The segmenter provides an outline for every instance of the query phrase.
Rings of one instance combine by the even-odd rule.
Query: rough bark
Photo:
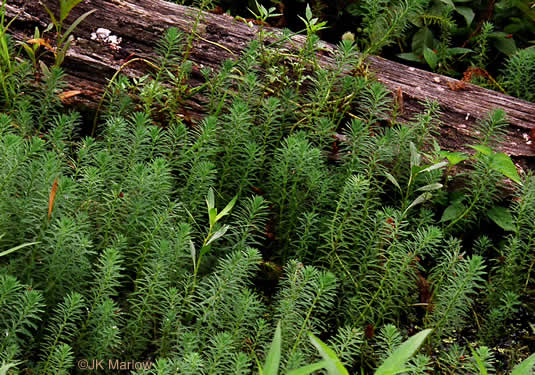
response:
[[[160,0],[86,0],[75,9],[67,20],[66,25],[88,10],[97,9],[75,31],[76,39],[63,66],[68,75],[68,80],[73,89],[82,90],[83,94],[71,99],[77,104],[83,104],[93,108],[100,98],[107,81],[128,57],[153,57],[155,43],[167,28],[174,26],[189,34],[197,16],[196,10]],[[505,141],[500,150],[512,156],[524,166],[533,167],[535,160],[535,141],[529,140],[528,135],[535,124],[535,104],[521,100],[467,83],[465,90],[453,91],[448,84],[457,80],[376,57],[369,57],[367,61],[370,71],[375,72],[376,78],[398,95],[400,89],[404,99],[404,118],[410,118],[423,107],[419,102],[429,99],[437,100],[441,108],[441,147],[451,150],[466,150],[465,144],[474,144],[474,123],[484,117],[491,109],[500,108],[505,110],[510,124]],[[199,24],[190,58],[196,65],[217,69],[225,59],[238,57],[259,30],[256,26],[252,27],[227,15],[204,13]],[[50,19],[38,1],[8,0],[7,11],[9,16],[19,15],[9,30],[17,40],[24,40],[32,36],[35,27],[45,28]],[[119,50],[113,49],[109,44],[91,40],[90,34],[100,27],[110,30],[112,34],[122,38]],[[333,45],[325,43],[320,59],[322,66],[332,63]],[[194,118],[202,117],[202,107],[193,101],[184,115]],[[146,66],[133,64],[122,72],[131,76],[141,75],[146,70]],[[47,6],[58,14],[58,0],[45,0]],[[303,41],[303,36],[296,36],[292,39],[298,47]],[[202,77],[193,75],[191,84],[197,85]]]

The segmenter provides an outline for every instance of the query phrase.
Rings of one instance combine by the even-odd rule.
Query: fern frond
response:
[[[165,240],[161,240],[154,243],[153,255],[147,263],[141,274],[135,279],[134,292],[129,296],[128,301],[130,307],[125,330],[125,342],[127,343],[126,352],[134,354],[138,354],[145,350],[147,346],[151,341],[153,332],[156,328],[161,312],[158,306],[165,294],[165,290],[169,287],[169,274],[174,271],[168,268],[168,264],[172,258],[172,251],[169,241]]]
[[[509,57],[503,70],[502,85],[509,94],[521,99],[528,101],[535,101],[535,48],[532,47],[519,50]]]
[[[39,270],[35,270],[35,277],[43,286],[47,300],[51,303],[55,303],[70,292],[75,290],[84,291],[87,289],[91,270],[91,259],[94,253],[92,249],[92,243],[87,232],[87,224],[80,220],[73,220],[64,216],[50,227],[45,243],[38,255],[43,257],[43,263]],[[77,300],[72,297],[75,302]]]
[[[359,101],[361,103],[360,111],[365,118],[367,118],[367,125],[370,126],[377,121],[385,120],[391,108],[392,102],[390,95],[390,91],[382,84],[378,82],[373,82],[360,93],[361,97]]]
[[[255,196],[246,199],[243,204],[233,209],[232,216],[232,225],[228,237],[233,249],[241,251],[248,247],[259,247],[262,242],[269,214],[268,207],[268,202],[261,196]]]
[[[48,375],[56,374],[59,371],[64,371],[72,366],[73,356],[69,345],[73,340],[77,332],[78,324],[81,319],[85,305],[82,295],[74,292],[66,295],[63,302],[58,305],[47,327],[42,350],[42,360],[39,365],[43,374]]]
[[[162,299],[160,312],[162,316],[160,328],[160,337],[158,341],[159,353],[161,357],[167,357],[171,351],[180,342],[184,328],[182,325],[181,319],[183,312],[181,309],[183,300],[183,296],[180,290],[175,287],[172,287],[167,290],[165,290]]]
[[[88,358],[112,358],[122,344],[121,335],[119,327],[123,326],[123,320],[121,315],[119,305],[108,297],[104,297],[101,301],[95,308],[90,311],[91,316],[87,321],[87,334],[83,336],[83,340],[79,345],[81,353]]]
[[[280,238],[284,247],[288,245],[287,242],[297,225],[299,216],[318,203],[327,201],[325,194],[327,192],[328,180],[320,150],[311,146],[303,133],[298,133],[287,138],[277,152],[272,168],[269,184],[270,192],[269,199],[277,205],[278,211]]]
[[[326,316],[333,305],[336,293],[337,282],[335,277],[332,273],[319,271],[313,267],[303,265],[296,261],[290,261],[285,267],[285,276],[282,280],[276,300],[275,321],[281,321],[282,334],[287,340],[283,342],[281,352],[284,353],[287,369],[294,368],[299,361],[297,359],[304,355],[309,358],[313,353],[307,342],[305,332],[317,334],[323,327],[322,317]]]
[[[482,145],[487,145],[493,147],[502,143],[505,132],[508,125],[507,121],[505,117],[506,115],[505,110],[497,109],[489,112],[488,117],[478,122],[479,139]]]
[[[120,237],[113,246],[105,250],[99,257],[97,268],[93,271],[94,279],[91,290],[92,308],[96,307],[104,298],[116,296],[121,285],[121,279],[124,268],[122,264],[124,259],[121,253],[123,252],[126,246],[126,238]]]
[[[162,72],[173,67],[173,65],[178,65],[181,59],[182,49],[181,43],[183,42],[183,36],[180,30],[175,27],[169,27],[165,32],[162,38],[160,38],[156,44],[156,52],[158,56],[158,60],[159,70],[156,77],[157,82],[161,76]]]
[[[255,134],[255,139],[265,151],[264,152],[266,158],[265,162],[269,164],[270,162],[270,156],[273,154],[275,147],[279,145],[283,138],[284,131],[283,127],[281,102],[279,98],[272,96],[263,100],[260,110],[260,115],[261,121],[260,126],[254,126],[252,130],[253,134]]]
[[[70,371],[74,366],[74,355],[71,348],[68,344],[63,343],[54,348],[47,363],[50,363],[44,370],[43,374],[48,375],[48,374],[61,375],[67,375],[71,373]]]
[[[254,322],[259,316],[260,306],[257,296],[247,290],[253,275],[257,270],[261,259],[259,252],[251,247],[241,251],[236,251],[229,255],[221,261],[216,272],[199,285],[193,305],[195,314],[197,318],[197,333],[209,337],[216,333],[225,330],[233,333],[229,336],[235,340],[242,336],[244,329]]]
[[[230,373],[230,369],[233,363],[233,359],[232,352],[236,349],[234,341],[231,335],[225,332],[221,332],[210,338],[209,345],[207,351],[207,374],[222,375]]]
[[[435,287],[432,300],[433,306],[432,312],[428,315],[428,319],[426,325],[434,328],[435,336],[438,338],[454,329],[461,328],[465,323],[465,318],[472,303],[472,296],[476,294],[478,289],[482,287],[483,281],[482,277],[485,266],[483,260],[480,256],[473,256],[464,260],[463,255],[448,252],[441,263],[443,264],[448,263],[447,269],[451,270],[446,274],[438,270],[441,268],[436,268],[431,274],[430,281]],[[462,257],[460,259],[452,261],[453,256]]]
[[[260,159],[262,151],[255,142],[250,141],[253,124],[252,114],[248,104],[237,99],[232,105],[229,112],[222,119],[226,125],[222,126],[222,130],[218,135],[218,139],[222,152],[221,156],[218,161],[218,168],[220,175],[219,192],[224,190],[232,192],[236,191],[240,192],[247,187],[247,183],[244,179],[254,177],[255,171],[258,167],[257,163]]]
[[[52,123],[51,128],[46,137],[47,141],[60,158],[71,154],[71,142],[73,138],[79,131],[81,117],[77,112],[73,112],[69,114],[63,114],[55,117]]]
[[[326,241],[328,241],[328,249],[324,250],[328,253],[325,255],[326,261],[330,261],[330,269],[334,269],[338,259],[344,259],[348,256],[353,257],[353,249],[363,243],[367,242],[369,233],[364,223],[368,221],[369,212],[373,207],[373,202],[370,202],[367,198],[369,190],[369,182],[361,175],[357,176],[352,176],[348,178],[337,202],[336,210],[333,212],[328,231],[325,235]]]
[[[337,333],[329,342],[329,346],[335,351],[337,355],[346,367],[352,367],[353,362],[360,356],[362,347],[364,340],[363,336],[363,331],[357,328],[353,328],[349,326],[344,326],[339,328]]]
[[[382,327],[377,336],[377,340],[376,344],[377,348],[376,352],[379,360],[378,362],[381,363],[393,353],[401,344],[404,340],[399,329],[392,324],[387,324]]]
[[[43,83],[42,90],[37,92],[37,96],[36,100],[40,103],[40,113],[38,121],[37,130],[42,131],[47,124],[47,120],[54,116],[50,116],[53,112],[61,107],[61,102],[58,95],[63,89],[65,85],[64,79],[65,75],[64,71],[59,67],[54,66],[49,70],[44,72]]]
[[[344,132],[345,139],[341,143],[340,152],[343,156],[344,167],[346,176],[362,174],[372,183],[377,181],[378,176],[383,175],[386,169],[384,164],[390,160],[393,156],[394,152],[392,144],[387,137],[379,135],[374,136],[371,126],[368,122],[359,119],[355,119],[346,125]],[[382,183],[373,183],[374,187],[373,191],[379,194],[382,190]]]
[[[0,277],[0,308],[2,312],[2,317],[0,320],[0,328],[4,333],[0,338],[0,353],[10,354],[4,359],[10,361],[15,360],[24,348],[24,345],[30,342],[34,334],[31,332],[37,329],[37,322],[43,318],[39,315],[43,312],[44,302],[42,294],[38,291],[24,286],[13,276],[2,274]]]
[[[310,212],[305,212],[298,218],[299,222],[296,232],[297,232],[297,239],[292,244],[292,246],[295,250],[295,257],[301,261],[312,261],[316,258],[314,256],[319,245],[321,236],[324,232],[324,228],[326,227],[328,218],[323,218],[316,212],[313,210]]]
[[[372,18],[369,18],[369,22],[368,26],[369,46],[366,52],[369,54],[377,54],[383,48],[391,44],[406,31],[411,20],[418,17],[418,15],[422,13],[424,8],[427,4],[428,0],[401,0],[398,4],[389,8],[381,8],[386,10]]]

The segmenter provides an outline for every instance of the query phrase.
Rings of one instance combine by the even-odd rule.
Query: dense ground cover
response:
[[[319,33],[322,40],[337,44],[346,32],[352,32],[360,49],[381,56],[459,79],[463,78],[473,83],[529,101],[535,101],[535,7],[533,1],[519,0],[484,1],[476,0],[410,0],[406,1],[384,0],[345,0],[333,1],[315,0],[307,2],[303,0],[259,0],[266,7],[275,6],[279,15],[267,22],[278,27],[287,27],[296,32],[304,27],[300,18],[309,2],[315,16],[329,25]],[[247,18],[251,17],[250,9],[256,11],[255,0],[222,0],[215,2],[204,0],[173,0],[178,3],[190,5],[203,3],[214,10],[226,11],[233,15]],[[384,43],[377,43],[384,39]]]
[[[0,160],[0,372],[56,374],[82,372],[83,360],[104,360],[103,372],[116,373],[107,360],[154,362],[150,370],[137,370],[137,374],[224,374],[275,373],[279,353],[281,374],[311,364],[332,374],[355,373],[381,373],[408,337],[429,328],[426,342],[404,367],[407,374],[507,373],[533,351],[533,268],[535,256],[535,178],[531,172],[520,176],[508,156],[494,151],[506,125],[503,111],[495,111],[477,125],[480,137],[472,155],[441,151],[435,136],[439,125],[436,103],[426,102],[424,111],[407,124],[395,121],[398,108],[385,88],[365,73],[356,43],[349,39],[339,43],[335,66],[328,71],[316,65],[317,33],[325,26],[308,11],[303,15],[308,42],[295,54],[263,44],[264,30],[239,59],[225,62],[219,71],[201,70],[206,82],[194,88],[184,83],[194,67],[187,59],[193,37],[170,28],[157,47],[160,59],[150,62],[146,77],[131,79],[118,75],[106,93],[94,136],[88,136],[78,113],[62,108],[63,89],[60,53],[50,65],[29,58],[8,37],[5,19],[1,23]],[[202,94],[206,117],[196,124],[180,115],[186,97]],[[270,10],[259,7],[256,18],[267,20]],[[69,40],[61,26],[57,45]],[[506,182],[514,196],[503,193]],[[452,175],[460,166],[464,173]]]

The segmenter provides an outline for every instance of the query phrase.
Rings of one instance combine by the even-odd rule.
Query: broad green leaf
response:
[[[206,245],[201,248],[199,253],[200,253],[199,257],[201,257],[207,253],[211,250],[211,246],[210,245]]]
[[[454,191],[449,194],[451,204],[460,204],[467,199],[467,195],[460,191]]]
[[[466,154],[461,152],[454,152],[442,151],[441,150],[440,155],[447,158],[449,162],[452,166],[457,164],[469,158],[469,155]]]
[[[312,343],[316,348],[325,362],[325,368],[329,375],[349,375],[348,371],[345,368],[340,360],[337,356],[335,352],[319,339],[312,334],[309,334],[309,337]]]
[[[281,355],[281,324],[279,320],[276,328],[274,337],[272,342],[262,370],[264,375],[277,375],[279,370],[280,361]]]
[[[206,245],[207,246],[209,245],[216,240],[220,238],[226,233],[229,228],[229,225],[224,225],[224,226],[220,228],[217,232],[214,233],[208,241]]]
[[[490,38],[497,39],[505,39],[508,34],[506,32],[500,31],[495,31],[488,34]]]
[[[256,4],[257,4],[259,10],[261,15],[263,16],[267,15],[267,12],[265,7],[257,2]]]
[[[397,57],[409,61],[418,62],[422,62],[421,58],[414,53],[410,52],[412,53],[403,53],[397,54]]]
[[[309,21],[312,19],[313,15],[310,7],[308,3],[307,4],[305,12],[306,19]]]
[[[326,361],[320,361],[318,362],[304,366],[300,368],[292,370],[291,371],[286,374],[288,375],[306,375],[314,373],[314,372],[325,368],[327,363]]]
[[[34,50],[27,45],[27,44],[20,42],[17,43],[22,46],[26,51],[29,57],[30,57],[36,54],[35,53]],[[34,46],[35,48],[35,45]]]
[[[411,47],[413,54],[417,57],[417,61],[421,61],[417,54],[422,54],[424,47],[431,47],[433,44],[433,33],[428,27],[424,27],[415,33],[412,39],[411,43]]]
[[[83,14],[74,21],[63,35],[57,45],[61,45],[66,40],[79,24],[85,20],[88,16],[96,11],[96,9],[93,9]]]
[[[52,21],[51,24],[50,22],[44,30],[43,29],[43,34],[47,33],[52,30],[53,26],[54,28],[54,24]]]
[[[84,0],[60,0],[60,23],[62,23],[68,16],[73,8],[77,5],[83,1]]]
[[[474,149],[480,153],[488,156],[492,154],[493,152],[491,148],[487,146],[483,145],[470,145],[468,146]]]
[[[493,206],[487,213],[488,217],[499,226],[506,231],[514,231],[515,229],[513,218],[510,211],[507,208],[499,206]]]
[[[432,69],[436,69],[438,62],[438,57],[436,53],[428,47],[424,47],[423,52],[424,58],[428,64]]]
[[[399,184],[395,178],[394,176],[387,172],[384,172],[387,179],[391,182],[401,191],[403,191],[402,190]]]
[[[452,55],[464,54],[474,52],[472,49],[459,47],[456,47],[452,48],[448,48],[448,53]]]
[[[217,216],[215,221],[219,221],[219,220],[230,212],[234,206],[237,200],[238,196],[236,195],[227,205]]]
[[[407,211],[413,207],[422,203],[428,200],[432,197],[432,194],[429,192],[424,192],[415,199],[414,200],[406,209],[405,211]]]
[[[509,156],[504,153],[496,153],[491,156],[490,160],[490,164],[491,168],[503,174],[510,179],[518,184],[522,184],[520,177],[516,168],[513,162]]]
[[[445,162],[442,162],[436,163],[422,170],[418,173],[429,172],[433,170],[441,168],[448,165],[450,163],[443,161]]]
[[[410,155],[410,163],[411,169],[416,166],[419,166],[421,161],[421,156],[417,150],[416,147],[413,142],[410,142],[409,145],[411,157]]]
[[[214,193],[212,188],[209,188],[206,200],[208,209],[214,208],[215,206],[215,202]]]
[[[196,251],[194,243],[190,239],[190,251],[194,266],[196,263]]]
[[[510,56],[514,54],[517,50],[516,43],[514,39],[512,38],[501,38],[494,41],[494,47],[504,54],[508,56]]]
[[[465,18],[467,26],[471,25],[472,22],[474,18],[475,14],[472,8],[461,6],[462,7],[457,7],[455,8],[456,12],[460,14]]]
[[[210,208],[208,212],[209,214],[209,223],[212,228],[215,224],[217,220],[217,208]]]
[[[466,207],[460,202],[455,202],[449,206],[445,209],[442,216],[440,220],[440,222],[444,222],[451,221],[457,218],[458,217],[465,211]]]
[[[440,183],[432,183],[419,188],[415,191],[432,191],[437,190],[442,188],[444,186]]]
[[[427,166],[416,166],[411,168],[411,173],[414,177],[415,176],[421,173],[426,167]]]
[[[535,354],[532,354],[531,356],[526,359],[516,366],[515,367],[511,373],[511,375],[528,375],[532,374],[535,366]]]
[[[431,333],[432,329],[426,329],[414,335],[408,339],[395,350],[383,363],[376,371],[374,375],[392,375],[407,371],[405,367],[406,362],[414,355],[423,343],[427,336]]]
[[[74,38],[72,34],[66,41],[60,50],[56,52],[56,61],[55,66],[60,66],[63,62],[69,48]]]
[[[32,243],[27,243],[19,245],[15,247],[9,249],[2,252],[0,252],[0,257],[5,256],[11,253],[21,249],[25,247],[31,246],[40,243],[38,242],[30,242]]]

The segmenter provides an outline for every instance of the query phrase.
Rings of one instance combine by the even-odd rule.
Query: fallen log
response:
[[[76,38],[62,66],[68,75],[67,80],[72,89],[81,90],[82,94],[71,99],[75,105],[84,105],[94,109],[100,99],[108,81],[129,56],[153,58],[155,45],[168,27],[177,27],[185,33],[191,33],[198,11],[194,9],[159,0],[86,0],[74,9],[65,24],[69,24],[86,11],[97,9],[75,31]],[[510,155],[524,167],[535,169],[535,141],[528,135],[535,126],[535,104],[467,83],[463,85],[463,90],[452,90],[458,81],[454,79],[372,56],[367,59],[367,63],[377,79],[398,95],[403,95],[404,111],[402,118],[408,119],[422,109],[421,102],[427,99],[437,100],[441,109],[441,146],[448,150],[466,150],[466,144],[474,144],[475,136],[473,126],[475,122],[485,117],[490,110],[500,108],[506,111],[509,124],[504,142],[499,150]],[[224,60],[238,57],[252,39],[256,37],[259,27],[248,25],[230,16],[204,13],[197,28],[193,48],[189,57],[195,65],[217,69]],[[11,17],[18,16],[8,31],[18,40],[25,40],[32,37],[34,28],[44,29],[49,22],[49,17],[38,1],[11,0],[7,5],[7,15]],[[113,35],[121,39],[120,48],[90,36],[99,28],[106,28]],[[329,65],[332,61],[334,45],[322,42],[324,52],[319,59],[321,65]],[[184,114],[191,118],[202,118],[202,106],[193,101]],[[147,67],[133,64],[121,72],[130,76],[141,76]],[[58,12],[58,0],[45,0],[45,4],[54,12]],[[305,39],[301,36],[295,36],[291,38],[298,47]],[[201,83],[201,76],[193,76],[190,84],[196,85]],[[275,29],[267,28],[270,32],[281,33]]]

